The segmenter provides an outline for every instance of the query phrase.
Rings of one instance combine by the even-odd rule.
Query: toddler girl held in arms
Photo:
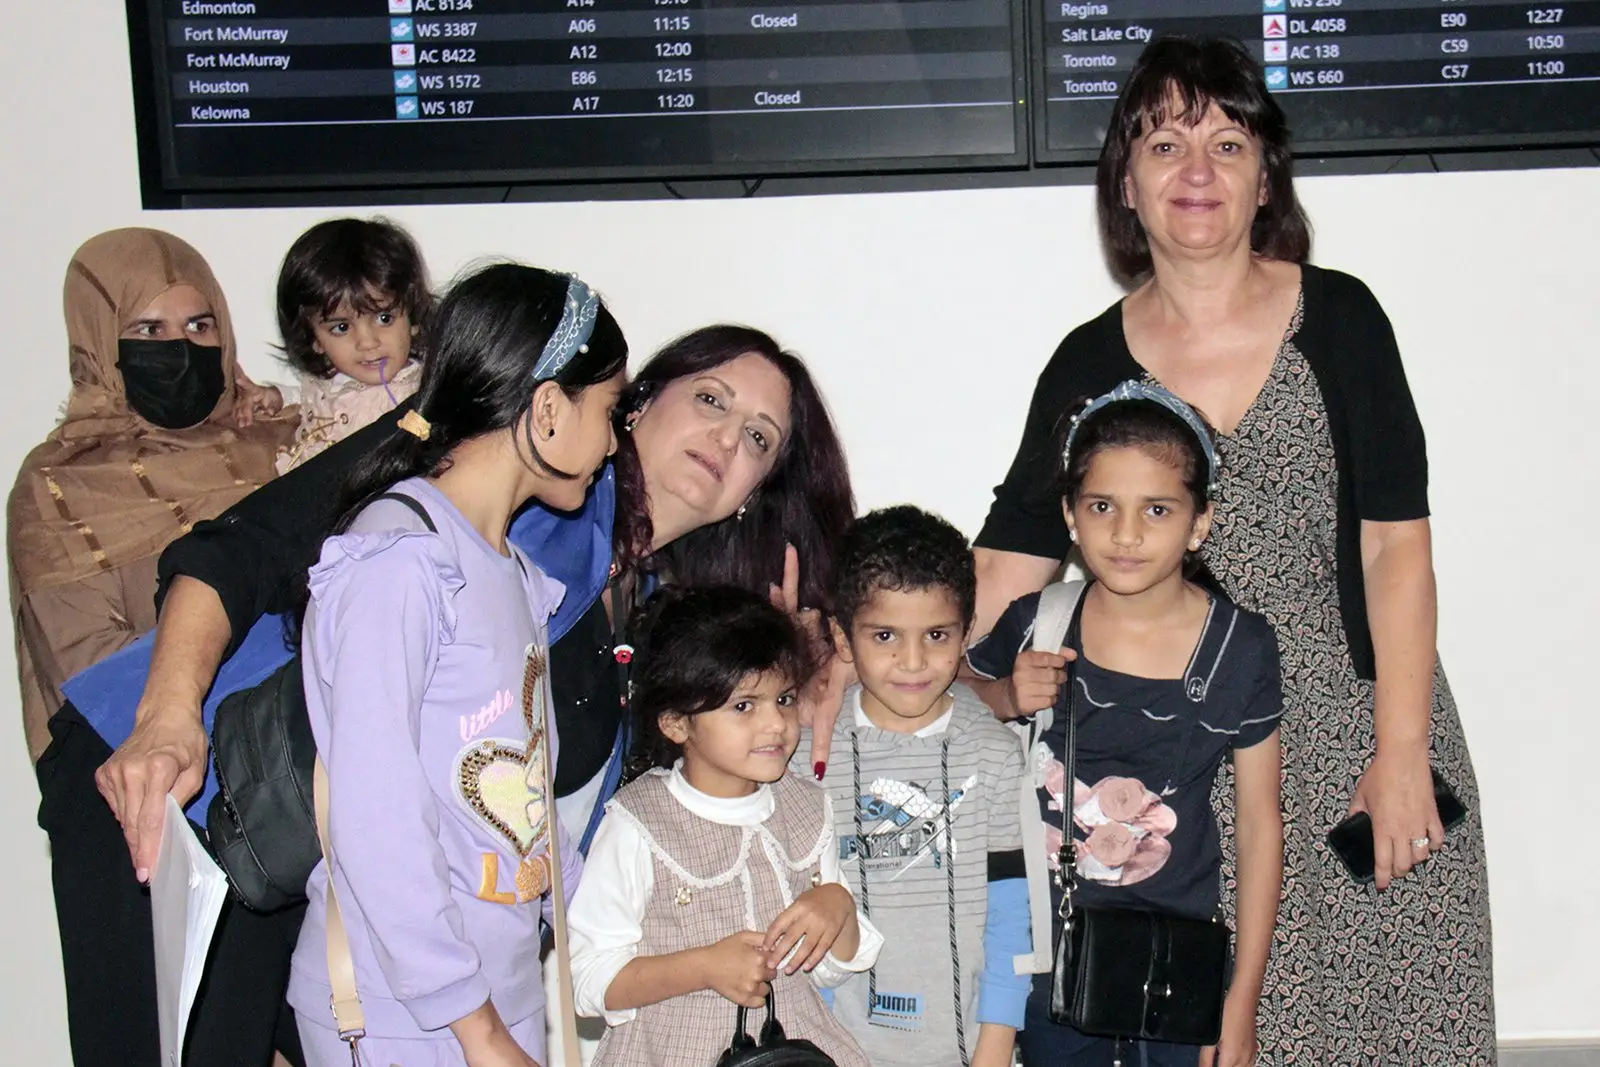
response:
[[[285,473],[380,417],[417,391],[422,367],[413,344],[432,304],[423,257],[409,234],[397,225],[380,219],[340,218],[317,224],[300,236],[286,253],[277,284],[277,314],[285,359],[297,372],[301,423],[293,447],[278,457],[278,473]]]

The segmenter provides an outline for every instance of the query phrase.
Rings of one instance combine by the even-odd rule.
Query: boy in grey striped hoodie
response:
[[[955,683],[973,613],[976,579],[966,538],[946,521],[912,506],[876,511],[858,520],[844,539],[837,565],[833,635],[838,654],[855,667],[861,683],[847,692],[822,780],[833,799],[843,877],[885,939],[876,967],[832,991],[833,1008],[876,1067],[1008,1067],[1032,979],[1016,962],[1033,952],[1020,822],[1037,814],[1022,811],[1023,750],[1019,740],[964,686]],[[809,740],[803,736],[797,752],[810,753]]]

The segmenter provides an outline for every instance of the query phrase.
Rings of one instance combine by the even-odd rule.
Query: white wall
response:
[[[1442,653],[1463,710],[1483,792],[1493,888],[1500,1034],[1512,1038],[1600,1035],[1592,962],[1600,953],[1600,863],[1583,828],[1600,736],[1592,687],[1577,675],[1600,590],[1593,564],[1600,426],[1590,401],[1600,316],[1593,248],[1600,235],[1600,169],[1577,171],[1335,178],[1304,181],[1301,190],[1318,229],[1316,261],[1363,276],[1393,318],[1431,442]],[[678,331],[718,319],[741,319],[770,329],[814,365],[845,435],[863,508],[907,499],[937,508],[974,534],[1013,451],[1033,378],[1062,334],[1116,297],[1098,258],[1087,188],[776,200],[411,208],[391,212],[419,236],[440,279],[487,252],[580,271],[605,292],[641,356]],[[123,10],[115,0],[53,0],[27,4],[0,73],[6,167],[0,181],[5,250],[0,318],[11,334],[0,430],[0,469],[11,470],[48,429],[68,384],[59,295],[64,268],[78,242],[104,228],[138,223],[169,228],[205,252],[230,295],[249,371],[272,378],[269,295],[276,263],[289,241],[322,211],[240,211],[143,214],[138,208]],[[0,1063],[58,1067],[68,1062],[45,839],[33,823],[37,795],[23,747],[15,691],[0,686],[0,854],[11,860],[0,933]]]

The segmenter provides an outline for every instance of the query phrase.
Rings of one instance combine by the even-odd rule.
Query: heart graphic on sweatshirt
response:
[[[506,840],[520,857],[526,859],[548,834],[548,795],[542,746],[545,740],[544,730],[538,730],[523,749],[502,741],[485,739],[463,749],[456,760],[456,782],[460,796],[477,817]]]

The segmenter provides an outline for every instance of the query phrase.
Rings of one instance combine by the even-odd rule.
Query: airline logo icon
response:
[[[413,93],[417,92],[417,77],[415,71],[411,70],[394,71],[394,89],[397,94]]]
[[[412,13],[413,9],[413,4],[412,0],[388,0],[388,10],[390,15],[408,15]],[[1272,2],[1272,0],[1266,0],[1266,2]],[[1270,10],[1268,7],[1263,10]]]
[[[419,113],[418,106],[418,98],[414,96],[396,96],[395,101],[397,119],[416,119]]]
[[[392,19],[390,24],[391,40],[396,41],[409,41],[414,39],[414,30],[412,20],[407,18]]]
[[[1261,10],[1265,13],[1282,12],[1286,11],[1286,0],[1262,0],[1262,6]]]
[[[392,66],[415,66],[415,44],[411,43],[404,44],[391,44]]]
[[[1281,15],[1263,15],[1263,37],[1268,39],[1283,38],[1287,37],[1286,18]]]
[[[1288,46],[1286,40],[1279,39],[1264,41],[1264,58],[1267,63],[1288,61]]]
[[[1285,66],[1267,66],[1265,70],[1265,81],[1269,90],[1273,91],[1288,88],[1288,72]]]

